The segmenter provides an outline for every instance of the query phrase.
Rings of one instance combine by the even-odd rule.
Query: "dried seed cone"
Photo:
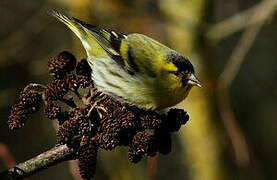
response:
[[[168,131],[173,132],[174,132],[178,131],[181,127],[183,125],[189,120],[189,116],[186,111],[185,111],[181,109],[170,109],[170,112],[169,110],[168,114],[163,121],[164,121],[164,127],[168,129]]]
[[[42,95],[33,90],[28,90],[21,92],[19,98],[19,103],[12,106],[11,110],[11,114],[8,121],[9,127],[11,130],[16,129],[23,127],[27,119],[28,115],[38,111],[40,106],[41,96]]]
[[[78,130],[78,134],[81,136],[88,136],[86,135],[94,136],[96,135],[99,124],[99,117],[97,112],[96,109],[91,109],[92,107],[90,104],[85,107],[84,107],[82,112],[79,115],[79,119],[80,125]]]
[[[93,85],[93,80],[92,82],[91,76],[81,75],[77,75],[77,81],[79,85],[80,88],[86,88],[92,85]]]
[[[104,124],[102,124],[100,131],[97,136],[98,143],[100,148],[103,149],[107,150],[111,150],[118,146],[120,144],[119,135],[121,124],[116,120],[118,119],[106,119]]]
[[[162,123],[162,120],[161,115],[160,115],[155,112],[149,111],[151,112],[144,112],[141,118],[140,119],[141,125],[143,129],[156,129],[160,127]]]
[[[20,93],[19,99],[20,103],[21,103],[27,108],[37,109],[37,111],[40,104],[42,97],[41,99],[41,94],[33,90],[27,90],[29,91],[24,91]],[[32,108],[33,106],[34,108]]]
[[[74,74],[70,75],[69,75],[66,80],[67,80],[70,90],[73,90],[74,91],[78,89],[79,88],[86,88],[94,84],[93,83],[93,82],[90,76],[81,75],[77,75]]]
[[[75,56],[70,53],[66,51],[62,51],[58,56],[51,59],[48,63],[48,68],[50,75],[54,77],[55,78],[60,79],[64,78],[66,74],[75,69],[76,65],[76,60]]]
[[[165,132],[157,131],[155,133],[156,141],[158,149],[158,150],[160,153],[165,155],[170,153],[171,151],[172,143],[171,138],[171,134],[169,132]]]
[[[144,155],[153,156],[156,154],[157,150],[157,146],[155,137],[152,133],[145,131],[141,132],[138,132],[133,138],[132,143],[129,148],[129,158],[130,162],[135,163],[139,162]]]
[[[78,63],[76,69],[76,74],[79,75],[89,76],[90,78],[92,70],[91,69],[86,59],[83,59],[79,62]]]
[[[83,179],[88,180],[94,177],[96,168],[97,154],[98,148],[93,138],[86,136],[82,138],[80,145],[79,152],[79,167],[80,175],[81,175]]]
[[[54,80],[54,81],[46,85],[45,92],[46,101],[53,101],[57,100],[62,99],[64,95],[68,92],[69,88],[68,82],[64,80]]]
[[[79,107],[75,107],[69,114],[69,119],[64,122],[59,128],[59,130],[57,134],[58,143],[65,144],[63,143],[67,143],[68,145],[75,140],[74,137],[79,136],[79,137],[90,134],[91,133],[90,130],[94,130],[93,129],[88,122],[90,121],[89,116],[88,118],[86,109]]]
[[[164,154],[168,154],[171,150],[171,133],[179,130],[181,126],[187,122],[189,118],[188,114],[184,111],[179,109],[171,109],[167,115],[161,115],[153,111],[146,111],[119,102],[101,92],[97,91],[97,88],[93,86],[93,82],[91,78],[91,68],[87,60],[83,59],[77,63],[75,57],[70,53],[65,51],[50,60],[48,66],[50,75],[55,78],[51,82],[39,90],[41,93],[44,89],[44,94],[46,105],[44,112],[45,116],[51,119],[57,119],[59,122],[59,129],[57,133],[57,142],[61,144],[66,144],[75,150],[79,161],[79,167],[81,176],[85,179],[91,179],[95,173],[97,154],[98,148],[106,150],[112,150],[119,146],[128,146],[128,157],[131,163],[138,163],[144,156],[154,156],[158,152]],[[38,110],[42,97],[40,93],[30,89],[22,92],[19,98],[20,102],[11,108],[11,114],[8,121],[10,129],[17,129],[24,125],[29,114]],[[66,99],[67,92],[77,94],[76,98]],[[59,106],[59,101],[69,105],[65,107]],[[80,88],[88,88],[82,90]]]
[[[78,133],[79,126],[80,128],[80,123],[83,116],[83,109],[79,107],[75,108],[70,112],[69,119],[67,120],[60,126],[58,131],[57,134],[58,143],[60,143],[62,144],[70,142],[74,136],[77,136],[79,132]]]
[[[103,114],[103,116],[100,122],[100,127],[99,132],[97,137],[100,148],[107,150],[111,150],[118,146],[122,144],[127,144],[125,139],[124,138],[128,137],[131,132],[133,132],[133,130],[136,127],[134,119],[134,114],[126,108],[110,99],[106,101],[105,102],[106,106],[107,112]]]
[[[19,103],[20,104],[16,104],[12,106],[11,111],[11,115],[9,116],[8,123],[9,129],[13,130],[16,129],[23,127],[27,119],[27,114],[29,113],[27,113],[25,108],[23,104]]]
[[[74,136],[78,134],[79,120],[79,119],[74,117],[67,120],[60,126],[58,131],[57,134],[57,142],[61,144],[65,144],[69,142]]]
[[[44,110],[44,114],[45,114],[47,118],[51,119],[51,120],[60,118],[62,115],[62,110],[60,106],[55,102],[54,101],[50,101],[48,102],[47,103],[46,108]]]

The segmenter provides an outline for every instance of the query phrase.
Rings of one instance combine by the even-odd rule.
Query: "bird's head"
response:
[[[169,71],[175,76],[176,76],[181,79],[183,88],[184,87],[189,87],[196,86],[201,87],[200,81],[198,80],[194,74],[194,68],[190,61],[185,57],[175,52],[171,53],[167,56],[167,58],[168,60],[175,65],[177,69],[174,71]]]

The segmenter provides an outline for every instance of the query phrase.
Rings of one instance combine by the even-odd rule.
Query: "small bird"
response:
[[[147,110],[151,110],[160,111],[173,106],[185,99],[193,86],[201,87],[199,80],[195,77],[193,65],[186,57],[153,39],[144,35],[136,33],[126,34],[98,27],[84,22],[78,19],[64,15],[56,11],[52,11],[51,14],[70,28],[81,41],[84,48],[87,54],[87,60],[92,70],[92,79],[95,85],[99,90],[121,102]]]

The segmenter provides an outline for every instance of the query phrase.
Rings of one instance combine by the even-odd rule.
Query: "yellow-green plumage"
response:
[[[136,33],[127,35],[104,29],[91,25],[85,23],[77,19],[66,16],[53,11],[53,15],[67,25],[80,39],[87,53],[89,63],[92,69],[92,78],[96,86],[99,90],[112,96],[125,103],[131,104],[144,109],[161,110],[175,105],[184,99],[188,94],[193,84],[184,82],[193,82],[188,78],[192,77],[194,82],[199,84],[193,75],[194,71],[192,66],[188,60],[177,52],[146,36]]]

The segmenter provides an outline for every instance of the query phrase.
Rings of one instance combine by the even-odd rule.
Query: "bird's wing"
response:
[[[151,77],[155,77],[165,64],[166,54],[172,50],[158,42],[153,39],[141,34],[136,33],[127,35],[120,32],[117,32],[110,30],[87,24],[75,18],[73,19],[79,23],[93,35],[101,47],[105,50],[108,55],[130,74],[135,74],[140,73]]]
[[[132,74],[140,73],[150,75],[148,76],[154,77],[157,71],[165,64],[164,61],[166,54],[170,49],[158,42],[148,37],[141,34],[131,34],[127,35],[123,33],[117,32],[92,25],[86,23],[76,18],[70,17],[67,16],[55,11],[51,12],[52,16],[53,15],[65,24],[78,36],[87,52],[88,56],[97,57],[110,57],[129,73]]]
[[[164,45],[153,39],[147,36],[141,34],[135,33],[132,34],[129,34],[127,39],[122,41],[120,49],[120,54],[121,56],[131,69],[135,70],[135,72],[140,72],[147,75],[151,77],[154,77],[158,75],[158,73],[165,72],[162,70],[169,70],[174,69],[171,62],[167,61],[167,54],[172,51],[172,50]]]
[[[103,48],[108,55],[118,63],[123,66],[126,66],[125,62],[124,64],[124,59],[122,59],[120,50],[122,41],[125,41],[123,40],[127,39],[127,35],[120,32],[117,32],[110,30],[102,28],[89,24],[86,23],[78,19],[74,18],[71,18],[76,22],[83,27],[83,29],[93,36],[96,40],[99,45]]]
[[[95,57],[96,59],[101,57],[108,58],[110,57],[123,67],[127,66],[126,65],[126,64],[122,58],[120,52],[120,48],[122,40],[127,38],[127,35],[102,28],[100,28],[96,26],[88,24],[76,18],[70,17],[60,13],[61,12],[54,11],[49,12],[55,17],[66,25],[78,36],[82,43],[89,57]]]
[[[108,57],[108,55],[107,54],[99,44],[94,36],[85,28],[73,18],[65,15],[53,10],[48,12],[55,17],[60,21],[70,28],[74,33],[81,41],[87,53],[88,57]]]

